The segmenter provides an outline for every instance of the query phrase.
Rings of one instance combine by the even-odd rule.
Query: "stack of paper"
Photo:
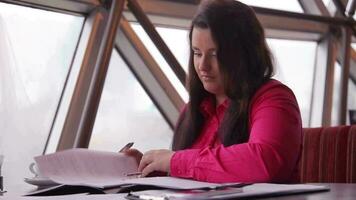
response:
[[[127,177],[126,174],[136,172],[138,167],[134,158],[125,155],[121,153],[111,152],[97,151],[85,149],[73,149],[37,157],[35,159],[36,163],[41,175],[46,177],[52,181],[60,185],[40,190],[30,194],[49,194],[55,190],[57,194],[60,192],[66,193],[70,187],[71,193],[79,192],[104,193],[106,189],[121,187],[126,191],[134,188],[139,190],[147,188],[161,188],[181,190],[196,189],[202,189],[207,190],[231,186],[238,186],[242,183],[229,183],[221,184],[202,182],[192,180],[169,177],[160,177],[138,178]]]
[[[169,177],[129,178],[125,174],[137,172],[137,164],[134,158],[125,155],[121,153],[96,151],[85,149],[72,149],[43,156],[41,156],[35,158],[40,174],[59,184],[59,185],[34,192],[28,195],[58,195],[80,193],[90,193],[92,194],[105,193],[110,189],[111,193],[135,190],[151,189],[146,191],[130,193],[129,197],[140,198],[140,195],[158,197],[164,199],[214,199],[235,198],[258,197],[282,195],[308,192],[323,191],[329,190],[325,186],[320,186],[301,184],[292,185],[259,183],[260,184],[232,183],[227,183],[221,184],[202,182],[192,180]],[[171,189],[169,190],[151,190],[153,189]]]
[[[261,197],[271,197],[276,196],[298,194],[303,193],[314,192],[329,191],[329,188],[324,186],[301,184],[278,184],[260,183],[248,185],[242,188],[227,188],[222,190],[200,191],[191,191],[187,192],[168,190],[149,190],[145,191],[133,192],[129,194],[128,199],[171,199],[178,200],[183,199],[187,200],[222,199],[241,199]]]

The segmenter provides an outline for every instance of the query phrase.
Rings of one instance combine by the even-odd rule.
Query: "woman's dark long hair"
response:
[[[213,39],[217,47],[217,57],[223,81],[224,91],[230,102],[229,106],[225,113],[224,118],[218,130],[218,136],[221,142],[225,146],[247,142],[249,135],[248,125],[250,101],[253,95],[260,86],[271,78],[273,74],[273,67],[272,56],[266,43],[264,31],[253,10],[248,6],[240,2],[232,0],[206,0],[199,6],[198,11],[192,22],[189,35],[190,41],[190,47],[192,42],[192,32],[195,27],[210,30]],[[187,85],[190,98],[186,108],[178,121],[174,135],[172,149],[177,150],[188,148],[193,144],[201,132],[204,119],[200,109],[200,105],[203,99],[212,95],[205,90],[195,70],[193,60],[193,51],[190,49],[189,70]]]

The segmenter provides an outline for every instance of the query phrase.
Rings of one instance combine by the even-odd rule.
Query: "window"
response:
[[[329,4],[331,0],[322,0],[326,7],[328,7]]]
[[[134,148],[136,148],[143,152],[151,149],[164,148],[170,148],[171,141],[173,132],[167,123],[131,72],[116,51],[113,51],[98,111],[89,147],[91,149],[114,151],[118,151],[122,147],[129,142],[135,142]]]
[[[240,0],[241,2],[251,6],[262,7],[280,10],[303,13],[303,11],[298,1],[296,0],[257,0],[259,1],[253,0]]]
[[[356,43],[351,43],[351,48],[352,46],[353,50],[356,50]],[[352,37],[353,40],[356,38]]]
[[[183,68],[186,73],[188,72],[189,56],[190,51],[189,50],[189,32],[186,30],[170,28],[158,27],[156,29],[164,41],[170,49],[174,54],[180,64]]]
[[[314,71],[314,63],[317,43],[313,42],[301,41],[284,40],[272,39],[267,39],[268,43],[272,51],[275,58],[276,73],[274,77],[282,82],[292,89],[296,97],[301,111],[303,126],[305,127],[309,125],[309,119],[311,100],[312,94],[312,90]]]
[[[341,83],[342,76],[341,71],[342,73],[340,63],[336,62],[335,61],[334,76],[333,90],[332,105],[331,124],[333,126],[341,125],[339,123],[340,102],[341,98],[340,99]]]
[[[348,90],[347,109],[348,111],[350,110],[356,110],[356,86],[355,82],[353,82],[350,78],[349,81],[348,86]],[[348,112],[347,113],[347,120],[345,121],[348,121],[350,117]],[[350,120],[349,123],[350,125]]]
[[[59,101],[71,63],[83,23],[82,17],[7,4],[0,2],[0,101],[0,153],[5,155],[3,170],[8,188],[16,188],[17,184],[21,187],[23,178],[31,176],[30,172],[25,170],[32,161],[33,156],[42,154]]]
[[[188,71],[189,47],[188,30],[183,30],[168,28],[162,28],[160,27],[156,29],[164,41],[168,46],[177,59],[178,61],[186,72]],[[188,94],[183,84],[179,80],[166,61],[144,30],[140,25],[132,24],[132,27],[138,36],[144,44],[163,71],[167,77],[172,83],[184,101],[187,102],[188,100]]]
[[[354,82],[350,79],[349,78],[348,89],[348,108],[351,109],[355,109],[356,111],[356,86],[355,82]]]

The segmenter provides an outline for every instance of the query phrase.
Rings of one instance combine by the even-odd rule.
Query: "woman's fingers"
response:
[[[139,164],[143,155],[139,150],[135,149],[129,149],[122,152],[123,153],[128,156],[134,157],[136,160],[137,164]]]
[[[153,150],[146,152],[143,156],[139,165],[138,171],[142,171],[142,177],[146,176],[152,172],[169,172],[170,168],[170,162],[171,158],[174,153],[173,151],[161,149],[162,150]]]
[[[155,171],[156,167],[155,166],[154,167],[155,163],[151,163],[147,165],[146,166],[142,171],[141,177],[145,177],[151,173]]]
[[[141,159],[143,155],[141,152],[136,149],[127,149],[129,150],[125,150],[123,153],[129,156],[137,157]]]
[[[147,152],[143,155],[138,168],[138,171],[141,171],[148,165],[152,162],[153,162],[153,156],[152,156],[150,151]]]

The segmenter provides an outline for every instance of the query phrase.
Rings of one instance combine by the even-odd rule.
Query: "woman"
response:
[[[263,29],[252,9],[242,3],[232,0],[207,0],[201,4],[196,15],[193,20],[189,35],[191,47],[188,78],[189,102],[184,109],[177,124],[173,140],[173,151],[167,150],[152,150],[145,153],[140,161],[139,168],[143,177],[153,172],[167,172],[172,176],[211,182],[289,182],[295,179],[297,172],[297,164],[301,151],[302,126],[300,112],[293,92],[283,84],[271,78],[273,71],[272,57],[266,43]],[[136,154],[137,150],[130,150],[127,154]],[[139,152],[136,157],[140,157]]]

